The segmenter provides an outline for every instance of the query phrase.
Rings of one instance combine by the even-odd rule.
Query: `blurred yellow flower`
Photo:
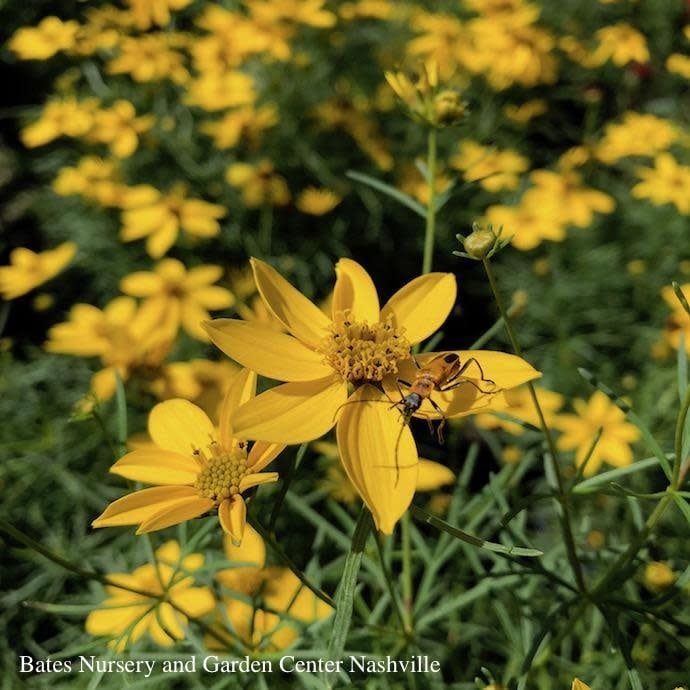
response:
[[[288,22],[303,24],[317,28],[329,28],[335,25],[338,17],[324,8],[326,0],[245,0],[245,3],[254,19],[261,24]]]
[[[193,573],[204,565],[203,554],[192,553],[183,557],[178,542],[170,540],[155,551],[155,563],[148,563],[137,568],[131,573],[111,573],[106,576],[111,584],[104,585],[108,597],[86,617],[85,628],[88,633],[95,636],[106,636],[111,638],[110,646],[120,653],[131,643],[136,643],[146,632],[158,646],[170,647],[178,640],[184,640],[189,618],[200,618],[211,612],[216,604],[210,587],[195,587]]]
[[[527,124],[534,118],[547,112],[548,106],[546,102],[542,99],[534,99],[518,105],[509,104],[504,107],[504,112],[507,118],[518,124],[523,125]]]
[[[690,56],[678,53],[672,53],[667,59],[665,65],[667,70],[672,73],[680,75],[686,79],[690,79]]]
[[[237,543],[241,543],[246,523],[246,505],[242,493],[261,484],[278,481],[277,472],[261,472],[285,447],[277,443],[255,442],[249,452],[247,443],[233,437],[233,419],[236,409],[255,396],[256,375],[246,370],[236,376],[228,390],[222,406],[218,431],[203,410],[187,400],[173,399],[157,404],[149,413],[148,432],[156,448],[139,449],[126,454],[111,467],[111,472],[131,480],[155,485],[127,495],[111,503],[91,525],[97,528],[138,524],[137,535],[158,530],[198,517],[216,508],[222,529]]]
[[[108,145],[112,154],[119,158],[127,158],[135,152],[139,143],[139,135],[147,131],[153,126],[155,119],[151,114],[137,117],[135,107],[127,100],[117,100],[110,108],[96,111],[95,116],[95,121],[93,130],[91,134],[94,140]]]
[[[7,47],[21,59],[26,60],[46,60],[59,52],[71,50],[75,45],[79,24],[75,21],[68,21],[64,22],[55,16],[44,17],[36,27],[22,27],[15,32],[7,43]]]
[[[220,149],[232,148],[240,144],[256,147],[260,141],[264,131],[276,125],[278,121],[278,113],[276,107],[272,105],[267,105],[256,108],[249,106],[242,107],[228,112],[218,121],[206,122],[201,125],[200,130],[213,138],[216,147]]]
[[[114,394],[116,385],[115,371],[125,381],[131,373],[144,372],[149,375],[152,369],[159,367],[169,351],[174,335],[171,325],[161,321],[160,310],[145,305],[137,307],[135,300],[129,297],[120,297],[111,301],[102,311],[96,307],[88,304],[76,304],[71,308],[68,321],[53,326],[48,333],[48,340],[45,345],[46,351],[85,357],[100,357],[105,367],[93,376],[91,382],[92,391],[98,399],[107,400]]]
[[[93,127],[95,114],[98,102],[94,99],[79,101],[74,98],[67,98],[63,99],[54,99],[47,102],[43,109],[39,119],[22,129],[21,138],[25,146],[32,148],[44,145],[62,136],[75,137],[82,137],[88,134]]]
[[[589,686],[577,678],[575,678],[572,683],[571,690],[592,690]]]
[[[171,12],[185,8],[193,1],[191,0],[125,0],[134,18],[135,25],[141,30],[146,30],[155,25],[162,27],[167,26],[171,19]]]
[[[617,66],[624,66],[632,62],[643,64],[649,62],[650,57],[645,36],[629,24],[622,22],[617,24],[605,27],[597,31],[595,35],[598,44],[591,56],[593,64],[600,65],[610,60]]]
[[[302,212],[306,214],[317,216],[325,215],[334,209],[341,201],[341,197],[329,189],[312,187],[306,187],[299,195],[296,201],[296,207]]]
[[[414,164],[401,166],[401,177],[398,185],[401,190],[424,205],[428,204],[430,196],[429,184],[420,171]],[[436,173],[434,181],[435,194],[439,195],[448,190],[452,183],[451,179],[443,170],[439,169]]]
[[[339,16],[343,19],[350,21],[360,19],[374,19],[385,20],[394,19],[399,8],[390,0],[357,0],[353,2],[345,2],[341,3],[338,9]]]
[[[635,426],[625,421],[625,414],[602,391],[595,391],[588,401],[577,399],[572,402],[577,414],[560,414],[552,421],[553,427],[563,432],[557,441],[557,448],[566,451],[575,451],[575,461],[577,466],[582,465],[600,428],[602,431],[601,436],[584,470],[584,476],[590,476],[596,473],[604,462],[616,467],[626,466],[633,462],[633,455],[630,445],[640,438],[640,432]]]
[[[146,248],[149,255],[154,258],[160,258],[175,244],[180,230],[190,235],[203,238],[215,237],[221,231],[218,220],[226,215],[226,210],[223,206],[188,197],[185,186],[178,184],[165,194],[148,185],[129,188],[123,203],[122,224],[120,236],[124,243],[147,237]]]
[[[76,166],[66,166],[60,169],[52,184],[53,190],[58,194],[64,196],[77,195],[106,207],[120,206],[126,194],[126,187],[120,181],[119,169],[116,161],[103,159],[93,156],[85,156],[80,159]]]
[[[300,443],[319,438],[336,424],[339,452],[347,474],[372,513],[377,526],[383,533],[391,533],[395,524],[408,507],[416,487],[418,467],[416,447],[408,426],[401,424],[399,411],[391,409],[390,398],[380,390],[381,385],[397,396],[397,376],[413,379],[417,368],[411,357],[411,347],[434,333],[446,319],[455,302],[456,286],[453,274],[433,273],[418,277],[394,294],[382,310],[374,284],[364,269],[351,259],[338,261],[331,319],[267,264],[253,258],[252,265],[259,292],[274,316],[282,322],[291,335],[277,333],[245,321],[226,319],[213,320],[206,325],[213,342],[231,358],[271,379],[288,382],[264,393],[238,410],[233,423],[237,435],[282,443]],[[498,352],[476,351],[456,353],[463,361],[473,356],[498,388],[510,388],[540,375],[520,358]],[[491,396],[482,394],[475,386],[467,385],[445,392],[436,391],[431,395],[446,418],[469,414],[489,404]],[[423,418],[440,418],[427,400],[417,414]],[[419,358],[421,364],[439,353],[427,353]],[[358,386],[351,396],[349,386]]]
[[[285,179],[275,172],[273,164],[265,159],[255,164],[243,163],[234,163],[226,170],[226,179],[230,185],[239,189],[241,193],[243,201],[248,208],[257,208],[263,205],[285,206],[290,200],[290,193]]]
[[[525,430],[521,424],[499,416],[493,413],[500,413],[519,420],[536,428],[540,428],[540,420],[529,390],[525,385],[505,391],[497,394],[492,404],[492,411],[488,413],[475,415],[474,421],[480,427],[486,429],[502,429],[514,435],[522,435]],[[548,426],[553,424],[558,412],[564,404],[564,399],[562,395],[556,392],[539,387],[535,387],[538,400]]]
[[[662,153],[656,156],[653,168],[638,167],[635,172],[641,180],[632,189],[632,196],[639,199],[646,199],[659,206],[672,203],[682,215],[690,215],[690,166],[682,166],[670,153]]]
[[[449,166],[463,172],[463,178],[467,181],[478,181],[481,187],[492,192],[517,189],[520,181],[520,174],[526,171],[529,166],[529,162],[525,157],[510,149],[499,150],[493,147],[484,146],[475,141],[467,139],[460,142],[457,154],[450,158]]]
[[[553,215],[548,208],[539,203],[529,189],[522,197],[518,206],[505,206],[499,205],[491,206],[487,209],[484,219],[486,223],[491,224],[496,228],[503,227],[505,237],[512,237],[512,245],[522,251],[527,251],[535,248],[545,240],[560,242],[566,238],[566,223],[557,216]]]
[[[66,242],[53,249],[37,253],[29,249],[20,247],[13,249],[10,255],[10,265],[0,267],[0,295],[6,300],[14,299],[29,292],[36,287],[50,280],[63,270],[72,260],[77,250],[76,243]]]
[[[197,106],[208,111],[218,111],[240,106],[250,105],[257,99],[253,79],[248,75],[238,71],[227,71],[220,73],[205,73],[190,81],[187,86],[187,93],[186,102],[190,105]]]
[[[186,42],[181,35],[170,32],[158,32],[135,37],[123,37],[117,47],[117,54],[107,62],[107,72],[111,74],[129,74],[133,80],[140,82],[148,82],[169,79],[178,84],[186,83],[190,75],[184,65],[184,56],[178,49]]]
[[[199,340],[207,342],[209,338],[200,324],[210,319],[209,310],[228,309],[234,302],[234,297],[230,291],[219,286],[212,285],[222,276],[223,270],[220,266],[210,265],[201,265],[187,270],[179,260],[167,258],[159,262],[152,272],[144,271],[133,272],[121,280],[120,287],[123,293],[142,298],[165,314],[164,321],[173,324],[181,325],[188,334]]]
[[[666,562],[654,561],[646,564],[643,576],[643,582],[648,589],[653,592],[659,592],[669,588],[675,583],[676,577],[673,571]]]
[[[609,165],[627,156],[653,156],[666,150],[680,138],[680,131],[673,123],[663,118],[651,114],[628,111],[623,114],[620,122],[608,123],[604,130],[604,134],[595,149],[595,154],[598,159]]]

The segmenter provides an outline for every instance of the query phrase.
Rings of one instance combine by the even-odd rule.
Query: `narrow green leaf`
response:
[[[124,385],[119,372],[115,369],[116,389],[117,428],[118,440],[120,448],[120,455],[125,455],[127,448],[128,427],[127,416],[127,405]]]
[[[625,476],[633,474],[659,465],[659,461],[657,457],[652,457],[637,461],[627,466],[604,472],[590,478],[584,480],[575,485],[572,492],[576,494],[586,494],[596,492],[600,487],[620,479]]]
[[[351,179],[362,183],[390,197],[402,205],[410,209],[416,213],[422,218],[426,218],[426,208],[411,197],[392,186],[368,175],[354,171],[347,171],[346,175]]]
[[[675,493],[672,493],[674,501],[682,513],[689,524],[690,524],[690,505],[682,497]]]
[[[679,398],[681,405],[685,397],[688,381],[688,367],[687,352],[685,346],[685,335],[681,330],[678,347],[677,356],[677,366],[678,388]]]
[[[431,514],[416,506],[411,506],[411,510],[414,516],[432,526],[445,532],[458,539],[476,547],[495,553],[513,556],[534,557],[540,557],[544,553],[535,549],[519,547],[509,547],[499,544],[487,541],[456,528]]]

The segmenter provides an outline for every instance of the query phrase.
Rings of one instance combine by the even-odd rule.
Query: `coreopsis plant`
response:
[[[138,525],[137,535],[158,530],[216,511],[222,528],[237,544],[241,543],[245,527],[247,507],[242,494],[252,488],[278,479],[277,472],[262,472],[284,448],[283,444],[268,442],[255,442],[251,447],[233,433],[233,418],[238,407],[255,395],[256,376],[246,370],[236,376],[228,390],[221,409],[217,429],[205,412],[187,400],[173,399],[157,404],[149,414],[148,431],[154,445],[134,450],[121,458],[112,466],[111,472],[128,479],[154,485],[127,495],[111,503],[92,524],[96,527]]]
[[[411,348],[432,335],[444,323],[456,300],[456,283],[453,274],[432,273],[418,277],[396,292],[381,309],[374,282],[360,264],[345,258],[338,262],[330,318],[265,262],[253,258],[252,262],[257,288],[269,311],[284,325],[288,333],[284,335],[252,323],[234,319],[218,319],[204,324],[213,342],[232,359],[268,378],[288,382],[264,393],[236,411],[232,427],[240,437],[286,444],[301,443],[319,438],[337,424],[338,444],[344,467],[382,532],[391,533],[398,519],[407,510],[416,488],[418,456],[412,434],[390,402],[399,389],[398,378],[412,380],[417,369]],[[473,357],[480,373],[468,374],[475,380],[446,391],[433,391],[415,415],[425,419],[463,416],[488,407],[492,395],[484,393],[478,381],[485,377],[498,389],[510,388],[540,376],[537,371],[522,359],[496,351],[457,352],[462,362]],[[421,366],[439,353],[426,353],[418,358]]]

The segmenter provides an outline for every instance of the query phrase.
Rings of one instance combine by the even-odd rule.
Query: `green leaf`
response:
[[[534,557],[539,557],[543,555],[541,551],[534,549],[514,546],[510,547],[487,541],[463,531],[451,525],[416,506],[411,506],[411,510],[414,516],[432,526],[445,532],[458,539],[476,547],[495,553],[513,556]]]
[[[574,486],[572,492],[576,494],[586,494],[595,492],[601,487],[624,477],[659,465],[659,460],[655,456],[637,461],[627,466],[604,472],[590,478],[584,480]]]
[[[410,209],[416,213],[422,218],[426,218],[426,211],[425,207],[408,195],[392,186],[368,175],[354,171],[347,171],[346,175],[351,179],[362,183],[390,197],[402,205]]]
[[[690,524],[690,506],[687,501],[677,494],[673,492],[673,499],[676,504],[682,513],[689,524]]]

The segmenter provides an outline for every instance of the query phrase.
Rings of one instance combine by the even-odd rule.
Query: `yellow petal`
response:
[[[341,311],[350,310],[355,320],[375,323],[379,321],[379,303],[377,291],[371,277],[361,265],[351,259],[341,259],[336,265],[337,278],[334,290],[332,308],[333,318]]]
[[[332,373],[332,369],[323,362],[323,355],[308,348],[295,338],[269,328],[234,319],[215,319],[203,325],[214,344],[232,359],[266,377],[281,381],[309,381],[325,377]]]
[[[196,481],[200,468],[199,464],[191,457],[168,451],[153,448],[132,451],[121,458],[111,467],[110,472],[134,481],[158,485],[191,485]]]
[[[274,269],[264,262],[253,258],[251,262],[258,291],[266,304],[276,317],[292,334],[304,343],[312,347],[317,348],[327,334],[331,322],[325,314],[305,296],[297,290]]]
[[[230,498],[223,501],[220,505],[218,510],[218,514],[221,526],[225,533],[229,535],[236,546],[240,546],[242,541],[243,536],[246,523],[246,505],[243,498],[239,495],[235,495]]]
[[[189,455],[196,449],[207,447],[211,441],[216,435],[214,426],[204,411],[192,403],[182,399],[171,399],[158,404],[150,411],[148,423],[148,431],[154,443],[161,448],[179,453],[183,455]]]
[[[99,517],[91,523],[93,527],[121,526],[141,523],[167,507],[187,498],[197,496],[197,492],[193,488],[185,486],[175,486],[171,487],[161,486],[141,490],[125,496],[111,503]]]
[[[405,328],[405,336],[411,344],[415,344],[430,336],[444,323],[455,303],[457,290],[455,276],[448,273],[431,273],[419,277],[409,282],[394,294],[383,308],[381,314],[382,320],[392,313],[395,326]]]
[[[260,439],[268,442],[290,444],[306,442],[322,436],[334,426],[339,409],[347,398],[347,385],[338,378],[332,376],[314,381],[286,383],[265,392],[237,410],[233,426],[235,436],[242,439]]]
[[[239,488],[241,493],[251,488],[268,483],[272,483],[278,481],[279,476],[277,472],[269,472],[267,473],[254,473],[246,475],[240,480]]]
[[[253,444],[247,459],[247,467],[253,473],[259,472],[274,460],[285,448],[285,444],[268,443],[263,441],[258,441]]]
[[[148,610],[152,604],[145,603],[131,606],[124,606],[117,604],[111,607],[106,606],[95,610],[88,614],[85,624],[85,628],[88,633],[95,636],[108,636],[113,637],[120,634],[125,630]]]
[[[172,589],[169,593],[169,597],[174,604],[184,611],[186,615],[192,618],[197,618],[207,614],[215,608],[215,600],[210,589],[206,587],[188,587],[178,590]]]
[[[425,459],[419,458],[419,470],[416,487],[417,491],[433,491],[445,485],[454,483],[456,478],[454,473],[445,465]]]
[[[246,525],[241,545],[239,546],[233,544],[231,538],[226,537],[224,541],[224,548],[225,554],[228,560],[232,561],[252,563],[258,568],[262,568],[265,564],[266,556],[266,548],[262,538],[251,525]]]
[[[233,440],[232,435],[232,422],[236,409],[248,401],[255,396],[256,388],[256,374],[250,370],[245,368],[240,371],[233,379],[227,391],[220,408],[219,415],[219,433],[222,446],[227,449],[231,449]]]
[[[179,500],[169,506],[164,508],[144,521],[142,523],[137,531],[137,535],[165,528],[200,516],[207,512],[215,505],[213,500],[207,498],[199,497],[194,490],[194,495]]]
[[[120,290],[126,294],[137,297],[148,297],[163,290],[163,284],[160,276],[154,273],[145,271],[138,271],[125,276],[120,283]]]
[[[366,385],[357,389],[341,412],[337,427],[337,437],[341,460],[348,476],[372,514],[378,530],[386,534],[391,534],[396,523],[411,503],[417,483],[418,465],[417,451],[409,428],[401,423],[400,416],[396,410],[391,410],[388,398],[372,386]]]

